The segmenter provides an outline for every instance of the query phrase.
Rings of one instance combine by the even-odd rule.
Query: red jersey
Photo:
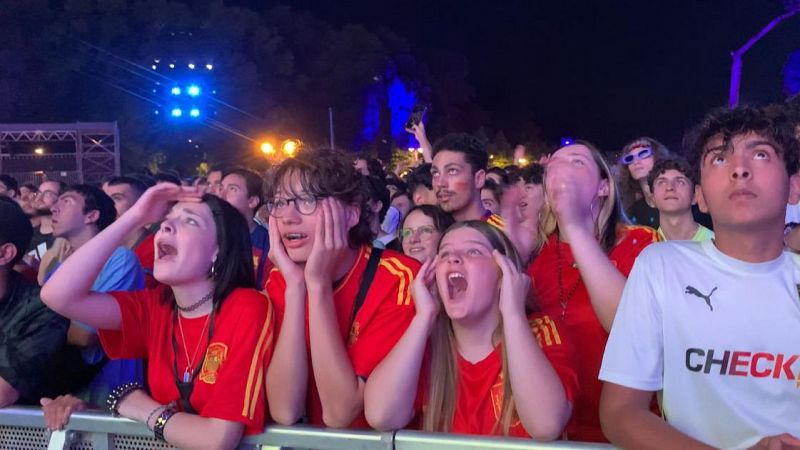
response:
[[[480,435],[503,435],[502,417],[503,399],[502,354],[501,346],[499,345],[480,362],[472,363],[457,355],[458,383],[454,416],[450,432],[454,433]],[[578,391],[578,382],[574,359],[575,351],[568,338],[556,328],[556,324],[548,315],[535,313],[529,316],[532,331],[544,354],[555,370],[562,383],[568,400],[573,403]],[[421,404],[423,409],[427,409],[428,381],[430,377],[430,354],[427,353],[420,380],[417,396],[417,416],[421,424]],[[508,436],[530,438],[517,416],[512,419]]]
[[[558,322],[559,326],[569,334],[578,350],[577,369],[581,392],[575,404],[575,431],[569,438],[580,441],[608,442],[600,429],[599,414],[599,402],[602,385],[598,377],[608,334],[600,323],[591,304],[587,290],[580,278],[580,274],[573,258],[569,244],[558,241],[554,232],[527,270],[533,281],[534,297],[540,309]],[[618,270],[627,278],[637,256],[648,245],[658,240],[656,231],[648,227],[634,226],[622,226],[618,231],[617,243],[607,256]],[[559,288],[559,270],[562,275],[563,288]],[[562,292],[566,305],[562,307]]]
[[[262,433],[266,415],[266,392],[264,380],[268,362],[273,350],[274,311],[270,303],[262,294],[250,289],[235,289],[225,300],[215,315],[211,342],[206,346],[209,326],[207,316],[189,319],[180,318],[186,342],[185,346],[179,330],[174,329],[173,306],[160,301],[162,288],[133,292],[112,292],[119,305],[122,318],[122,330],[99,330],[100,339],[106,353],[112,358],[146,358],[148,362],[147,378],[152,398],[159,403],[166,404],[180,399],[173,370],[173,362],[177,361],[178,375],[182,375],[188,364],[186,354],[192,355],[195,366],[202,360],[196,349],[205,349],[205,356],[200,373],[195,377],[190,403],[200,416],[240,422],[245,425],[245,435]],[[173,332],[177,343],[177,352],[173,353]]]
[[[416,313],[411,297],[412,282],[420,266],[417,261],[388,249],[383,251],[376,273],[362,306],[359,310],[352,325],[350,321],[353,308],[372,247],[360,248],[355,264],[335,289],[333,296],[342,341],[346,343],[348,354],[356,375],[365,379],[394,346],[405,331]],[[276,327],[280,327],[285,309],[285,281],[276,267],[271,271],[265,287],[267,294],[275,307],[276,315]],[[313,375],[309,376],[306,412],[312,425],[323,425],[321,404]],[[308,365],[313,373],[310,356],[308,318],[308,304],[306,301],[306,336]],[[349,427],[368,427],[363,412]]]
[[[135,244],[132,249],[140,263],[143,269],[145,276],[145,288],[149,289],[157,287],[159,283],[155,279],[153,275],[155,254],[155,245],[154,241],[155,237],[155,233],[148,233]]]

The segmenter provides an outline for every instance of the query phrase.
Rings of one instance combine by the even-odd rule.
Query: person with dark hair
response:
[[[0,174],[0,195],[6,196],[15,199],[18,197],[19,192],[18,183],[16,179],[11,176],[7,174]]]
[[[619,163],[622,167],[620,171],[620,194],[624,212],[629,219],[635,224],[658,228],[658,211],[652,206],[652,195],[647,182],[647,177],[654,164],[661,159],[671,157],[671,153],[667,147],[655,139],[648,137],[640,137],[630,142],[623,147]]]
[[[500,213],[500,206],[503,193],[503,186],[494,181],[494,179],[487,179],[483,187],[480,191],[480,197],[483,207],[487,210]]]
[[[169,183],[174,184],[178,186],[182,186],[181,179],[177,172],[173,173],[167,172],[160,172],[152,176],[155,184],[164,183]]]
[[[617,185],[611,175],[609,166],[598,149],[588,142],[578,141],[555,151],[545,167],[544,189],[547,201],[539,223],[539,250],[527,272],[534,281],[533,292],[538,306],[572,337],[578,355],[577,366],[580,388],[575,404],[575,430],[570,436],[574,440],[599,442],[606,441],[600,426],[598,411],[602,385],[597,378],[605,344],[629,272],[637,256],[644,248],[658,239],[654,229],[628,225],[620,208]]]
[[[121,217],[127,210],[131,208],[149,186],[143,181],[137,178],[129,176],[119,176],[110,178],[103,186],[103,191],[113,200],[117,214],[117,218]],[[155,255],[154,246],[154,239],[155,231],[149,225],[134,231],[125,241],[125,246],[131,249],[136,255],[145,274],[145,287],[150,288],[154,287],[157,283],[153,277],[153,271]]]
[[[39,298],[39,287],[35,282],[26,280],[12,268],[20,261],[29,244],[33,231],[31,224],[20,206],[9,198],[0,196],[0,281],[0,408],[16,403],[35,404],[43,393],[46,368],[52,357],[62,348],[66,338],[68,321],[46,307]]]
[[[532,163],[521,169],[519,172],[523,185],[523,194],[519,206],[519,210],[522,223],[531,230],[537,230],[541,212],[545,202],[544,189],[544,166],[537,163]]]
[[[405,192],[407,188],[406,184],[393,172],[389,172],[386,176],[385,181],[386,186],[389,191],[390,196],[394,196],[397,192]]]
[[[486,179],[494,181],[494,183],[500,186],[509,184],[509,176],[506,170],[500,167],[494,166],[487,169],[486,175]]]
[[[502,231],[482,221],[476,220],[457,223],[448,228],[441,239],[436,259],[426,261],[412,285],[416,314],[400,341],[371,374],[365,389],[365,411],[370,424],[381,431],[405,428],[416,417],[424,431],[528,437],[541,441],[558,440],[569,420],[577,388],[577,378],[572,361],[574,353],[553,318],[541,313],[528,315],[526,301],[531,282],[513,245]]]
[[[368,195],[368,205],[371,214],[370,227],[373,237],[372,245],[377,248],[390,248],[396,251],[401,251],[401,247],[397,235],[397,231],[401,220],[401,216],[399,211],[391,206],[389,192],[383,180],[372,176],[367,176],[365,179],[365,185]]]
[[[429,259],[433,259],[436,255],[438,244],[442,234],[455,220],[436,206],[428,205],[419,205],[412,208],[405,217],[399,234],[404,254],[422,263]]]
[[[433,150],[433,162],[431,172],[433,180],[433,187],[435,191],[439,207],[453,216],[456,221],[475,220],[483,220],[502,229],[503,223],[500,217],[484,207],[481,201],[480,190],[484,187],[488,158],[488,154],[483,144],[476,138],[464,133],[455,133],[446,136],[436,143]]]
[[[206,188],[205,192],[214,195],[220,195],[222,187],[222,180],[224,175],[227,171],[227,167],[221,165],[212,167],[208,171]]]
[[[403,190],[392,194],[390,202],[392,207],[396,208],[400,214],[400,220],[402,220],[408,213],[410,209],[414,206],[410,196],[407,191]]]
[[[27,212],[30,208],[33,201],[38,194],[38,187],[30,183],[26,183],[19,187],[19,201],[23,208],[23,210]]]
[[[648,182],[654,205],[659,212],[659,227],[657,231],[661,241],[674,240],[689,240],[700,241],[714,238],[713,232],[695,221],[692,212],[692,208],[696,203],[694,172],[685,160],[674,157],[659,160],[653,167],[648,176]]]
[[[697,192],[699,207],[711,214],[716,238],[700,242],[670,241],[647,248],[637,259],[621,300],[605,352],[600,378],[605,382],[600,411],[604,430],[611,442],[622,448],[724,448],[791,449],[800,447],[800,401],[797,387],[800,332],[798,297],[800,259],[783,248],[783,225],[786,203],[800,201],[800,177],[797,173],[800,148],[790,121],[771,117],[758,107],[712,110],[687,138],[688,148],[699,182]],[[660,393],[666,421],[649,412],[650,399],[656,391]]]
[[[68,333],[68,345],[59,355],[50,382],[52,396],[76,392],[76,397],[60,398],[50,407],[55,409],[59,404],[69,402],[78,408],[78,399],[90,405],[100,405],[111,390],[119,383],[142,380],[142,361],[117,361],[107,363],[107,357],[98,343],[96,327],[73,320]],[[45,284],[77,250],[84,246],[115,220],[116,212],[113,201],[99,188],[88,185],[74,185],[67,188],[52,209],[54,236],[63,239],[63,245],[50,249],[56,253],[47,266],[43,267]],[[119,246],[104,262],[92,285],[92,290],[102,292],[136,290],[144,288],[144,273],[135,254],[125,246]]]
[[[258,224],[255,220],[255,213],[261,205],[263,200],[263,179],[256,173],[250,170],[242,168],[233,168],[224,175],[219,196],[241,212],[247,222],[252,245],[252,256],[256,272],[256,286],[263,286],[269,271],[270,266],[268,258],[269,244],[269,236],[266,228]]]
[[[432,167],[432,163],[425,163],[414,169],[407,175],[407,183],[408,191],[410,194],[413,205],[431,205],[435,206],[438,204],[435,193],[433,189],[431,171]]]
[[[32,203],[33,213],[31,220],[34,230],[33,236],[30,243],[25,260],[28,265],[38,271],[39,268],[47,251],[53,246],[56,238],[53,236],[52,217],[52,208],[66,188],[66,184],[57,180],[46,180],[41,183],[38,188],[38,194]]]
[[[372,176],[382,180],[386,179],[386,173],[381,163],[378,159],[364,156],[358,156],[353,163],[357,171],[366,176]]]
[[[158,438],[180,448],[234,449],[243,435],[260,434],[264,425],[266,410],[263,382],[272,348],[273,310],[269,301],[255,289],[250,240],[246,222],[240,212],[226,202],[212,195],[204,195],[198,188],[162,183],[148,189],[132,208],[106,229],[75,252],[42,288],[42,297],[46,304],[62,315],[98,328],[103,347],[111,358],[143,358],[147,360],[148,392],[139,384],[126,384],[118,387],[109,395],[108,404],[112,413],[145,423]],[[162,221],[156,237],[157,253],[154,276],[162,285],[155,289],[132,292],[99,293],[91,289],[92,282],[102,268],[101,262],[110,256],[130,232],[146,224]],[[56,418],[47,422],[50,428],[57,428],[65,423]]]
[[[410,296],[410,287],[420,263],[397,252],[372,248],[371,218],[364,176],[357,172],[348,156],[335,150],[321,149],[305,151],[281,163],[276,169],[268,189],[270,258],[275,265],[266,284],[266,290],[276,309],[276,323],[279,329],[274,356],[266,377],[268,401],[272,417],[281,424],[295,424],[305,410],[311,424],[333,427],[367,427],[363,414],[363,390],[366,378],[402,335],[415,313]]]

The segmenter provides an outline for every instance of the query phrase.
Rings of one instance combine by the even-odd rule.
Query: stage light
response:
[[[196,66],[194,65],[196,64],[190,63],[189,62],[188,67],[189,69],[194,70]]]
[[[266,141],[261,143],[260,148],[262,152],[266,155],[271,155],[275,153],[275,149],[271,142],[266,142]]]
[[[211,70],[213,69],[213,65],[211,64],[206,64],[205,66],[207,70]]]
[[[572,145],[575,143],[575,140],[571,138],[566,137],[562,137],[560,142],[561,146],[562,147]]]
[[[191,117],[196,118],[200,116],[200,110],[197,108],[192,108],[189,113]]]
[[[180,117],[184,114],[183,113],[182,109],[178,108],[173,108],[171,111],[171,116],[174,117]]]
[[[175,68],[175,65],[176,64],[173,63],[169,64],[169,66],[172,70],[173,69]]]
[[[528,160],[525,158],[520,158],[519,157],[518,162],[519,165],[524,167],[525,166],[528,164]]]
[[[177,86],[176,86],[171,89],[171,94],[177,96],[181,94],[181,88]]]
[[[156,70],[157,69],[157,65],[154,64],[150,67],[152,67],[152,70]]]
[[[37,155],[42,155],[46,152],[45,151],[43,147],[38,147],[34,149],[34,153]]]
[[[199,86],[192,84],[187,87],[187,93],[189,96],[196,97],[200,95],[201,90]]]

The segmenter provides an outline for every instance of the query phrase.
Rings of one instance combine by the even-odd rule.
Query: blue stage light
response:
[[[199,86],[192,84],[187,87],[187,93],[189,96],[196,97],[200,95],[201,90]]]
[[[573,138],[563,137],[562,137],[560,142],[560,146],[562,147],[572,145],[576,142],[575,141]]]
[[[181,88],[177,86],[176,86],[171,89],[171,94],[177,96],[181,94]]]
[[[200,113],[200,110],[197,108],[192,108],[189,113],[191,117],[195,118],[199,117]]]
[[[171,111],[171,116],[174,117],[180,117],[184,114],[183,113],[182,109],[178,108],[173,108]]]

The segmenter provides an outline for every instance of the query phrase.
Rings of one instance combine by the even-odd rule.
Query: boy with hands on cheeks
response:
[[[298,421],[305,411],[311,424],[333,427],[352,427],[367,426],[363,416],[363,391],[366,378],[399,338],[415,313],[409,296],[411,284],[419,263],[389,249],[379,253],[370,247],[369,212],[364,181],[345,154],[329,150],[316,150],[303,153],[282,163],[277,169],[268,193],[270,248],[269,256],[275,265],[266,283],[266,290],[276,307],[279,332],[272,364],[267,375],[267,393],[273,418],[281,424],[292,424]]]

